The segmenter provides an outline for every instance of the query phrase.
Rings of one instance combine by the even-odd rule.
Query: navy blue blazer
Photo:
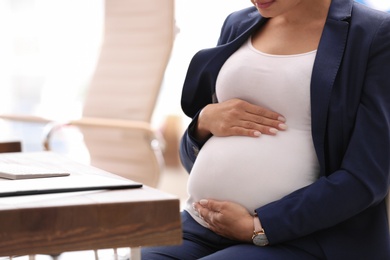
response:
[[[314,244],[322,249],[327,258],[344,260],[355,259],[390,259],[390,241],[385,199],[389,189],[390,161],[390,14],[373,10],[351,0],[333,0],[318,48],[311,81],[312,137],[320,166],[321,176],[316,182],[256,210],[266,231],[271,246],[282,243],[294,243],[303,247]],[[216,102],[215,93],[215,83],[220,69],[228,57],[242,45],[252,33],[267,22],[253,6],[232,14],[225,20],[217,47],[199,51],[193,58],[189,66],[182,93],[182,110],[193,120],[182,138],[180,148],[180,158],[185,168],[190,171],[198,153],[203,144],[193,137],[191,130],[200,110],[209,103]]]

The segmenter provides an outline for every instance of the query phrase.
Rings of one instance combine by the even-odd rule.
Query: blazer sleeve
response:
[[[390,64],[390,17],[386,15],[378,29],[369,47],[369,56],[366,71],[355,71],[355,73],[364,73],[365,77],[363,84],[362,92],[356,94],[360,99],[354,124],[348,143],[339,168],[328,175],[320,178],[312,184],[296,191],[279,200],[266,205],[256,210],[271,244],[275,244],[294,239],[322,230],[333,227],[355,216],[363,215],[365,211],[383,202],[389,188],[390,158],[390,76],[389,72]],[[348,103],[348,98],[353,99],[357,97],[345,97],[345,102]],[[332,151],[325,151],[331,157]],[[328,116],[338,116],[334,114]],[[333,119],[328,117],[328,121]]]
[[[195,123],[196,125],[199,112],[194,118],[187,129],[186,130],[182,137],[179,148],[179,154],[181,162],[183,166],[186,170],[189,174],[190,173],[199,151],[204,144],[207,140],[201,142],[195,138],[193,133],[194,131]]]

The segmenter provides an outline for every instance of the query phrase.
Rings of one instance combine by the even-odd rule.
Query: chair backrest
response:
[[[156,2],[133,0],[107,0],[105,4],[105,32],[101,52],[94,75],[86,95],[83,111],[83,117],[103,118],[127,120],[136,120],[150,123],[160,89],[173,46],[175,30],[174,9],[174,0],[160,0],[157,5]],[[85,142],[90,154],[92,165],[114,173],[156,187],[158,176],[156,164],[161,164],[161,158],[156,157],[156,150],[149,145],[152,141],[148,135],[141,131],[129,131],[122,129],[81,127]]]
[[[105,6],[105,30],[101,54],[84,103],[83,116],[92,117],[102,117],[150,121],[171,52],[174,38],[174,0],[161,0],[157,4],[150,1],[128,0],[107,0]]]

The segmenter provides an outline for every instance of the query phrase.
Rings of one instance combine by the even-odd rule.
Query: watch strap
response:
[[[257,214],[253,216],[254,228],[254,233],[257,233],[262,231],[263,233],[264,231],[260,223],[260,221],[257,215]]]

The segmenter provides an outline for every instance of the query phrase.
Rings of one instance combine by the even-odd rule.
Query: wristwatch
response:
[[[257,246],[265,246],[269,244],[269,242],[267,238],[264,230],[261,226],[260,221],[257,215],[257,214],[253,217],[254,223],[254,230],[252,238],[253,244]]]

